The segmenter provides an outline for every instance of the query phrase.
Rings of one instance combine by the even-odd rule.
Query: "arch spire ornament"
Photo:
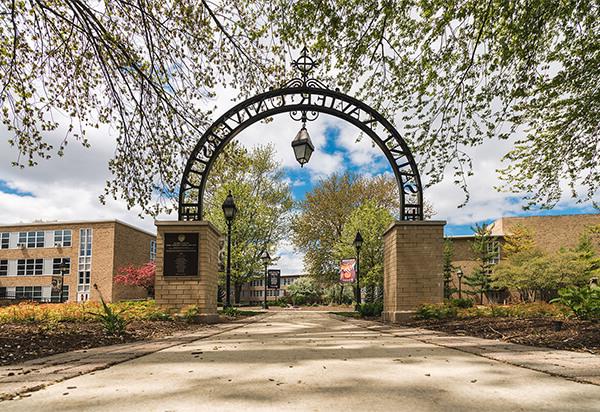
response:
[[[319,113],[325,113],[337,117],[354,125],[371,138],[376,145],[381,149],[393,170],[399,188],[401,220],[423,220],[423,201],[421,180],[416,163],[408,146],[394,126],[378,112],[363,102],[336,90],[332,90],[319,80],[309,77],[317,64],[309,55],[305,47],[291,65],[299,72],[299,77],[292,78],[281,87],[254,96],[238,104],[226,112],[209,127],[194,148],[187,162],[181,182],[179,194],[179,220],[202,220],[204,193],[208,176],[216,159],[228,143],[246,128],[261,120],[282,113],[289,113],[292,119],[305,123],[318,117]]]

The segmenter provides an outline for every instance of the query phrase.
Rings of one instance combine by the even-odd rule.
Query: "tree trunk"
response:
[[[234,298],[235,304],[239,305],[240,304],[240,300],[241,294],[242,284],[236,283],[234,283]]]

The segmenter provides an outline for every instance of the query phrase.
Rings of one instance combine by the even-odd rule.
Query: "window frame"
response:
[[[53,231],[54,244],[59,243],[64,247],[71,247],[72,245],[72,230],[70,229],[61,229],[57,230]]]
[[[52,263],[52,274],[55,275],[62,275],[62,274],[59,268],[61,263],[65,261],[68,265],[68,269],[66,273],[65,271],[65,276],[70,274],[71,272],[71,261],[70,257],[60,257],[58,258],[53,258]]]
[[[9,249],[10,247],[10,232],[0,232],[0,249]]]

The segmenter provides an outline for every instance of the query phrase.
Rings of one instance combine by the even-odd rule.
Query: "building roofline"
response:
[[[64,224],[67,225],[85,224],[108,223],[113,223],[123,225],[138,231],[155,237],[157,233],[153,233],[133,225],[117,219],[104,219],[102,220],[85,220],[63,221],[56,220],[56,221],[25,222],[15,223],[12,224],[8,223],[0,223],[0,228],[7,227],[39,226],[43,226],[60,225]]]
[[[463,239],[474,238],[477,236],[473,234],[474,235],[448,235],[444,236],[444,239]],[[491,234],[490,237],[502,237],[505,235],[503,234]]]

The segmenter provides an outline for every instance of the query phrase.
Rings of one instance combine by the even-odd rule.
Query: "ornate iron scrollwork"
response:
[[[382,151],[392,167],[399,187],[401,208],[400,213],[401,220],[423,220],[423,207],[422,186],[416,163],[408,146],[394,126],[375,110],[363,102],[340,92],[326,87],[321,81],[308,77],[318,63],[309,57],[305,47],[299,57],[291,64],[301,75],[285,83],[283,87],[257,95],[233,107],[213,123],[199,140],[188,160],[181,183],[179,197],[179,220],[201,220],[203,215],[203,200],[207,177],[214,162],[227,143],[243,130],[256,122],[274,115],[287,112],[295,120],[304,122],[316,119],[320,112],[333,115],[354,125],[370,137]]]

